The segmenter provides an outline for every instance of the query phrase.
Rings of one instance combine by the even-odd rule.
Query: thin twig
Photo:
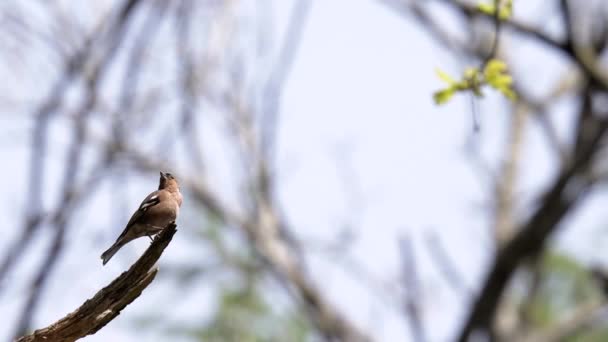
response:
[[[422,319],[422,315],[420,307],[420,294],[418,274],[417,272],[414,247],[409,237],[401,237],[399,244],[399,248],[401,256],[402,270],[402,282],[404,286],[405,294],[405,299],[403,305],[404,314],[408,319],[413,341],[422,342],[426,341],[426,335]]]

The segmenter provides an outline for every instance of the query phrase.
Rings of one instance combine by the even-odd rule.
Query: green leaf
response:
[[[445,82],[449,85],[453,85],[457,83],[457,81],[452,78],[448,74],[437,68],[436,67],[435,71],[439,78]]]
[[[501,20],[505,20],[509,19],[512,15],[512,0],[504,0],[499,13],[499,17]]]
[[[489,85],[503,94],[504,96],[513,101],[515,101],[517,98],[516,94],[512,88],[513,78],[508,74],[508,70],[507,65],[504,61],[497,59],[492,59],[487,62],[484,68],[484,72],[485,82]]]
[[[477,5],[477,9],[481,12],[491,16],[495,15],[495,8],[493,3],[480,3]]]
[[[466,68],[464,74],[465,79],[470,80],[476,79],[478,76],[479,71],[478,68],[470,67],[468,68]]]
[[[504,87],[509,88],[513,84],[513,80],[511,76],[509,75],[500,75],[493,78],[491,85],[498,89]]]
[[[517,94],[511,88],[507,87],[503,88],[499,88],[498,90],[506,97],[510,100],[513,101],[517,101]]]
[[[505,20],[509,19],[512,15],[512,0],[503,0],[499,2],[499,20]],[[487,15],[492,16],[496,16],[496,8],[493,0],[490,2],[485,2],[477,4],[477,10]]]
[[[494,58],[487,62],[485,67],[484,70],[484,76],[487,78],[491,77],[498,74],[503,73],[507,71],[507,66],[505,62],[501,60],[497,59]]]
[[[447,103],[455,93],[455,88],[451,87],[438,91],[433,94],[433,98],[436,104],[441,105]]]
[[[495,89],[509,99],[515,101],[517,98],[516,92],[512,89],[513,79],[508,73],[508,68],[506,62],[495,58],[488,61],[483,67],[483,72],[480,68],[472,67],[466,68],[463,74],[462,80],[455,80],[441,70],[436,69],[436,72],[440,79],[449,84],[449,86],[434,93],[433,98],[436,104],[441,105],[448,102],[456,92],[465,91],[471,91],[476,97],[483,97],[483,88],[486,84]]]

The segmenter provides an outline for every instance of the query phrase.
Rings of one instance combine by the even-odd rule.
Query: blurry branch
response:
[[[118,97],[118,106],[108,116],[111,121],[112,135],[114,140],[122,142],[128,140],[129,126],[134,126],[133,121],[129,119],[133,112],[138,99],[138,91],[140,87],[140,82],[146,62],[146,57],[149,52],[151,44],[157,36],[162,24],[170,2],[155,0],[148,4],[145,19],[138,30],[133,29],[133,46],[130,51],[122,78],[121,88]],[[113,186],[114,190],[112,194],[117,212],[123,214],[115,216],[118,228],[128,220],[128,214],[124,211],[128,206],[126,202],[128,187],[124,180],[127,176],[126,168],[123,164],[114,163]],[[116,154],[108,153],[109,158],[115,158]]]
[[[587,178],[587,174],[592,167],[593,159],[600,149],[600,143],[608,128],[608,120],[599,118],[594,115],[591,104],[591,88],[585,87],[580,94],[583,99],[577,116],[578,120],[575,129],[576,134],[571,158],[568,163],[562,166],[561,172],[540,202],[539,206],[531,217],[517,229],[516,236],[499,251],[491,268],[480,294],[460,335],[460,341],[467,341],[471,334],[477,331],[492,335],[492,326],[499,301],[509,280],[518,266],[527,259],[538,255],[543,249],[545,241],[552,232],[556,230],[561,220],[588,192],[594,182]]]
[[[34,132],[34,141],[31,177],[31,199],[34,199],[37,205],[30,209],[35,217],[40,210],[40,201],[42,185],[44,159],[46,152],[46,132],[51,114],[59,109],[68,82],[76,75],[76,71],[81,71],[86,85],[84,99],[75,112],[73,123],[73,138],[67,149],[67,156],[61,189],[61,193],[57,201],[59,207],[70,208],[65,203],[71,200],[74,187],[81,165],[84,146],[87,132],[86,128],[88,119],[97,103],[98,88],[109,65],[115,55],[124,37],[128,20],[138,1],[128,1],[117,13],[116,18],[100,46],[95,45],[91,46],[91,50],[85,49],[83,55],[76,61],[67,61],[78,63],[79,68],[75,69],[68,68],[64,79],[66,83],[60,82],[48,103],[53,103],[52,108],[47,108],[46,104],[42,106],[37,116]],[[17,324],[17,336],[22,334],[29,329],[32,317],[37,307],[44,286],[64,246],[64,241],[71,211],[64,210],[58,213],[55,220],[51,222],[55,229],[53,240],[45,258],[32,282],[30,293]],[[23,252],[37,227],[30,224],[30,219],[26,219],[26,227],[23,233],[23,238],[17,242],[4,261],[1,271],[6,272],[18,255]],[[0,277],[4,276],[0,271]]]
[[[524,336],[536,327],[533,326],[534,320],[534,309],[540,294],[541,294],[541,286],[545,276],[543,268],[542,255],[539,255],[526,264],[526,270],[529,274],[529,282],[527,292],[525,293],[523,301],[520,303],[519,310],[520,317],[518,321],[519,326],[513,331],[505,333],[515,334],[518,336]]]
[[[560,12],[565,29],[566,36],[566,40],[565,42],[566,46],[572,47],[575,41],[575,34],[573,22],[573,15],[571,12],[569,4],[567,0],[560,0],[559,2]]]
[[[547,107],[558,99],[559,95],[555,94],[552,94],[545,99],[538,101],[531,98],[527,93],[515,86],[515,90],[519,97],[518,106],[525,106],[530,111],[533,118],[537,120],[551,148],[553,148],[562,165],[566,164],[568,157],[568,152],[566,148],[559,138],[556,130],[547,112]]]
[[[238,227],[245,236],[264,266],[284,284],[295,298],[305,305],[306,312],[320,334],[328,340],[351,341],[368,341],[368,337],[348,321],[307,275],[303,267],[304,259],[287,235],[288,225],[273,198],[274,193],[270,157],[265,154],[263,145],[274,131],[257,130],[254,113],[255,106],[247,101],[243,76],[239,71],[242,65],[238,65],[232,75],[234,84],[222,99],[222,112],[226,112],[233,131],[231,137],[234,144],[240,144],[244,173],[247,177],[247,185],[250,190],[242,199],[245,208],[244,213],[226,204],[223,197],[206,181],[204,174],[196,172],[196,178],[190,179],[184,175],[179,175],[182,185],[207,212],[227,226]],[[190,129],[197,125],[192,121],[196,116],[199,101],[197,91],[197,67],[194,63],[196,54],[187,46],[195,18],[190,18],[194,2],[184,0],[179,3],[178,12],[179,21],[176,25],[178,59],[186,65],[180,70],[181,109],[182,123]],[[293,9],[292,20],[280,57],[280,67],[270,78],[263,106],[268,105],[270,110],[261,114],[271,116],[270,121],[275,122],[279,111],[280,92],[295,54],[294,50],[299,39],[309,3],[303,0]],[[140,169],[164,169],[160,158],[151,156],[131,147],[127,139],[107,141],[100,140],[88,133],[85,137],[98,146],[105,147],[111,156],[119,156]],[[195,148],[188,151],[192,158],[200,157],[200,151]],[[191,131],[191,138],[198,138],[198,133]]]
[[[435,231],[430,231],[425,235],[425,240],[431,259],[435,264],[438,269],[446,279],[448,283],[458,295],[464,294],[469,295],[473,293],[467,286],[462,276],[459,271],[453,263],[452,258],[448,255],[445,247],[441,243],[440,238]]]
[[[603,137],[608,126],[608,121],[594,117],[591,106],[584,102],[579,114],[574,148],[568,151],[570,155],[561,166],[560,172],[546,192],[531,216],[518,227],[514,227],[515,236],[500,249],[492,264],[479,296],[475,302],[460,336],[459,341],[467,341],[473,333],[479,333],[491,339],[494,337],[493,323],[495,314],[503,292],[518,266],[527,259],[534,256],[542,250],[546,239],[557,227],[562,218],[588,193],[589,188],[593,185],[593,180],[586,179],[586,173],[592,166],[592,162],[600,147],[599,142]],[[598,60],[589,49],[578,46],[570,34],[568,41],[562,42],[554,39],[537,29],[511,19],[503,21],[504,25],[527,37],[533,37],[553,50],[566,55],[581,69],[584,75],[598,88],[604,91],[608,90],[608,76],[599,66]],[[454,41],[446,31],[425,12],[419,1],[400,2],[396,1],[382,1],[390,4],[392,8],[402,12],[413,13],[425,27],[442,43],[452,47]],[[478,17],[495,18],[478,10],[477,6],[460,0],[442,0],[441,2],[449,5],[461,12],[467,18]],[[476,51],[466,44],[460,44],[458,52],[475,55],[481,58]],[[573,15],[564,0],[565,15]],[[558,145],[563,160],[563,149]],[[590,94],[591,89],[587,89],[584,94]],[[556,135],[549,136],[557,142]],[[569,32],[573,27],[567,27]]]
[[[507,143],[507,149],[506,158],[503,162],[502,168],[496,186],[496,192],[494,222],[495,244],[499,247],[507,243],[514,234],[513,209],[514,190],[516,189],[516,185],[517,173],[521,156],[526,120],[528,109],[525,105],[518,104],[514,108],[512,116],[511,114],[510,134]]]
[[[294,235],[289,228],[274,197],[276,193],[275,188],[275,178],[273,172],[274,159],[276,150],[277,128],[280,117],[281,102],[285,83],[291,70],[300,45],[302,37],[312,4],[312,0],[297,0],[292,6],[287,26],[278,54],[275,65],[262,89],[262,101],[260,123],[261,127],[257,141],[257,146],[250,146],[249,153],[255,157],[255,173],[252,179],[252,187],[255,191],[254,198],[257,208],[258,219],[263,219],[267,212],[271,212],[275,216],[276,231],[270,233],[279,238],[292,255],[300,268],[304,263],[301,247]],[[255,132],[253,122],[249,122],[249,132]]]
[[[520,85],[514,83],[513,87],[518,96],[517,110],[530,112],[533,118],[537,120],[549,144],[555,151],[562,164],[567,162],[569,152],[561,141],[548,113],[548,108],[566,94],[580,87],[581,78],[578,72],[574,68],[565,72],[563,76],[553,89],[551,89],[547,95],[540,99],[535,99]],[[475,58],[483,58],[479,48],[462,44],[459,46],[455,46],[455,53],[463,53]],[[440,41],[445,38],[441,38],[442,32],[434,28],[428,30]],[[517,122],[522,121],[520,118]]]
[[[240,219],[237,225],[242,228],[261,257],[270,266],[272,271],[282,280],[287,282],[288,286],[294,290],[297,296],[307,305],[309,317],[320,333],[324,335],[327,340],[350,341],[368,341],[369,338],[348,321],[324,296],[322,292],[306,277],[301,265],[303,260],[297,257],[299,249],[287,240],[287,224],[281,220],[271,198],[271,192],[268,187],[267,163],[261,158],[258,165],[259,169],[254,179],[256,208],[255,216],[248,219]]]
[[[567,51],[571,58],[573,58],[580,68],[586,75],[590,79],[605,91],[608,91],[608,72],[602,65],[598,56],[606,46],[605,41],[605,33],[600,33],[603,37],[599,37],[600,42],[593,42],[594,38],[599,38],[592,36],[589,42],[581,42],[584,40],[576,36],[575,28],[577,24],[575,21],[575,14],[568,0],[560,0],[560,7],[566,34],[566,41]],[[600,43],[599,47],[594,43]]]
[[[572,72],[570,70],[546,98],[539,100],[535,100],[516,84],[514,86],[515,91],[518,95],[519,106],[526,105],[533,114],[533,116],[539,123],[549,143],[556,151],[562,163],[566,162],[568,152],[565,147],[559,140],[556,130],[547,114],[547,107],[569,90],[577,87],[580,82],[576,76],[572,77]],[[417,1],[413,1],[405,6],[404,2],[397,6],[396,1],[384,0],[380,0],[385,4],[399,10],[399,14],[404,15],[411,12],[415,20],[419,22],[420,26],[433,35],[436,40],[457,55],[461,56],[474,57],[479,59],[488,58],[483,56],[480,49],[464,41],[461,41],[444,29],[441,24],[432,18]]]
[[[300,261],[296,259],[296,254],[285,241],[280,232],[285,224],[276,213],[274,208],[265,200],[259,199],[258,208],[254,218],[246,218],[224,204],[218,195],[212,191],[202,177],[197,177],[196,182],[184,176],[179,176],[183,188],[189,190],[197,201],[207,209],[210,214],[216,217],[229,226],[240,227],[263,262],[269,266],[270,270],[292,290],[297,297],[307,305],[309,317],[320,333],[330,340],[334,340],[354,342],[371,340],[367,336],[344,317],[340,312],[308,278],[300,267]],[[162,169],[162,165],[127,145],[114,145],[110,142],[107,147],[113,148],[116,152],[123,153],[140,168],[148,170],[155,170]]]
[[[126,121],[128,114],[132,111],[137,98],[141,75],[145,64],[145,57],[148,52],[150,44],[156,36],[161,26],[163,18],[167,11],[168,2],[155,0],[152,4],[159,4],[156,6],[152,5],[148,6],[148,11],[147,16],[140,29],[134,35],[133,47],[127,61],[119,95],[119,100],[116,112],[112,114],[113,123],[112,127],[115,139],[125,139]]]
[[[282,88],[289,74],[300,44],[302,36],[312,3],[312,0],[297,0],[293,6],[289,22],[278,57],[276,64],[263,90],[263,100],[261,126],[262,124],[261,145],[262,150],[272,161],[272,156],[269,155],[274,147],[277,136],[277,128],[279,117]]]
[[[43,2],[47,7],[49,12],[51,12],[55,20],[54,25],[51,29],[51,35],[58,37],[58,36],[63,38],[59,40],[56,39],[57,44],[63,44],[72,49],[83,39],[83,35],[86,31],[85,27],[77,20],[76,20],[68,15],[72,13],[72,7],[63,3],[57,2]]]
[[[555,48],[562,52],[568,53],[568,45],[555,39],[543,32],[538,28],[520,22],[512,18],[507,20],[502,21],[504,26],[512,29],[518,33],[526,36],[534,38],[538,41],[541,42],[551,48]],[[485,17],[493,20],[495,18],[479,10],[476,5],[471,3],[460,0],[439,0],[439,1],[453,6],[468,17],[474,16]]]
[[[141,295],[142,291],[152,282],[158,271],[154,266],[161,255],[172,239],[176,231],[176,224],[170,224],[157,236],[142,256],[125,272],[82,304],[78,309],[45,328],[39,329],[30,334],[17,339],[17,342],[49,341],[58,342],[70,342],[95,333],[120,314],[123,309]]]
[[[479,69],[483,69],[486,64],[496,55],[499,47],[499,42],[501,26],[502,19],[501,18],[501,0],[494,0],[494,4],[495,14],[493,19],[494,21],[494,37],[492,41],[492,45],[487,55],[484,59]]]
[[[65,72],[53,87],[49,96],[39,108],[35,116],[35,121],[32,136],[32,147],[29,176],[29,190],[27,196],[27,209],[25,223],[21,231],[21,235],[13,245],[9,247],[0,264],[0,283],[4,280],[8,271],[19,257],[25,250],[41,223],[42,219],[42,208],[41,193],[43,186],[43,180],[45,172],[45,159],[47,152],[47,141],[48,127],[51,117],[57,110],[60,106],[63,95],[72,79],[84,63],[81,59],[88,53],[90,47],[91,39],[85,43],[82,51],[76,54],[65,63]]]
[[[348,250],[349,240],[353,238],[348,236],[348,232],[343,231],[328,241],[307,239],[298,241],[303,250],[308,254],[315,254],[324,259],[338,266],[355,281],[359,284],[366,287],[370,293],[376,297],[383,307],[389,308],[395,312],[401,314],[403,306],[394,299],[399,296],[402,285],[401,277],[398,279],[382,279],[359,261],[355,258],[349,255]]]
[[[58,58],[65,58],[68,54],[68,48],[66,42],[71,39],[56,39],[51,32],[44,32],[44,30],[33,27],[26,21],[30,18],[23,13],[19,6],[15,6],[11,8],[8,8],[1,12],[2,17],[0,24],[2,27],[2,34],[8,34],[8,37],[4,38],[26,40],[29,36],[33,40],[39,41],[47,46],[51,52],[56,53]],[[65,31],[71,32],[69,29]],[[65,37],[69,36],[69,33]]]
[[[4,281],[7,273],[19,257],[23,253],[42,222],[42,194],[44,175],[46,174],[45,161],[47,153],[47,143],[48,128],[51,118],[59,109],[62,103],[64,95],[73,79],[81,72],[86,71],[94,49],[94,43],[98,41],[104,31],[103,19],[91,35],[86,39],[81,48],[65,61],[63,73],[52,87],[49,94],[36,111],[34,126],[32,133],[32,147],[29,174],[29,188],[26,199],[27,209],[25,223],[17,240],[8,250],[0,262],[0,282]],[[98,58],[97,72],[104,66],[108,64],[123,36],[123,31],[130,15],[138,0],[130,0],[125,3],[118,13],[117,21],[113,23],[110,38],[114,43],[108,48],[108,52]]]
[[[562,170],[549,188],[540,204],[531,217],[518,228],[515,236],[498,253],[492,265],[479,295],[475,302],[458,341],[466,342],[474,331],[492,335],[492,326],[499,301],[510,279],[521,262],[537,254],[543,249],[545,241],[550,234],[555,231],[562,218],[587,194],[591,184],[584,177],[586,171],[590,168],[592,160],[597,151],[598,146],[608,127],[608,122],[596,120],[595,125],[587,125],[578,133],[585,136],[584,142],[575,157],[572,163]]]
[[[591,47],[584,47],[578,46],[575,42],[571,43],[567,41],[563,42],[555,39],[543,32],[538,28],[522,23],[514,19],[501,20],[501,25],[512,29],[516,32],[527,37],[534,38],[553,50],[564,54],[568,57],[591,79],[604,89],[608,89],[608,73],[600,65],[597,57]],[[438,37],[439,41],[453,49],[456,40],[450,37],[448,33],[438,23],[434,22],[424,10],[417,0],[406,1],[392,0],[378,0],[382,3],[402,14],[411,13],[415,14],[415,18],[422,24],[431,24],[428,28],[439,33]],[[481,12],[476,5],[460,0],[438,0],[438,1],[449,5],[458,10],[467,17],[484,17],[493,20],[494,16]],[[461,42],[460,47],[467,45]],[[569,17],[570,14],[563,14]]]
[[[228,224],[240,227],[261,259],[294,296],[305,304],[309,318],[317,329],[327,340],[352,341],[368,341],[368,337],[348,321],[314,284],[307,276],[303,266],[304,259],[295,240],[291,238],[288,229],[289,225],[281,215],[274,198],[274,176],[271,171],[272,163],[271,149],[274,144],[276,124],[278,119],[281,91],[295,55],[310,4],[307,0],[296,2],[279,57],[279,66],[272,74],[263,92],[261,121],[262,129],[256,131],[253,111],[254,107],[246,102],[241,92],[244,87],[242,77],[239,73],[233,73],[234,91],[224,96],[224,105],[232,111],[228,118],[231,128],[231,136],[239,147],[248,185],[250,198],[245,199],[249,204],[246,216],[242,216],[222,205],[220,200],[208,188],[201,186],[205,182],[200,182],[192,189],[197,199],[211,212]]]
[[[81,108],[75,116],[74,125],[74,136],[73,141],[68,148],[68,153],[65,170],[62,183],[62,192],[57,202],[63,208],[52,222],[55,229],[55,233],[49,250],[32,282],[28,298],[25,304],[17,326],[17,336],[22,334],[29,329],[32,317],[37,307],[39,300],[42,295],[42,289],[52,271],[56,261],[64,246],[65,233],[68,225],[68,219],[71,213],[63,204],[68,203],[71,199],[75,180],[81,167],[82,151],[84,139],[86,121],[91,110],[94,104],[97,93],[96,86],[96,80],[92,80],[90,84],[86,99]]]
[[[249,220],[241,221],[238,225],[243,228],[263,260],[269,264],[274,272],[294,289],[298,297],[306,303],[309,309],[309,315],[312,321],[318,329],[328,340],[351,341],[369,341],[367,337],[343,317],[341,313],[324,297],[322,292],[307,279],[299,266],[299,261],[295,259],[293,251],[289,249],[288,245],[281,237],[280,228],[282,224],[278,219],[273,209],[268,202],[262,201],[258,204],[258,217],[257,222]]]
[[[516,21],[512,19],[503,21],[504,25],[513,29],[517,32],[525,36],[535,38],[539,41],[547,45],[555,51],[562,52],[572,59],[573,62],[578,65],[585,74],[604,89],[608,91],[608,73],[600,66],[599,61],[591,46],[585,47],[580,46],[574,41],[567,40],[575,38],[571,36],[572,30],[571,19],[571,15],[567,1],[562,0],[562,9],[564,18],[568,18],[565,23],[568,34],[568,39],[564,42],[553,39],[539,29]],[[443,2],[452,5],[463,13],[468,16],[473,16],[492,17],[480,11],[475,5],[467,3],[461,0],[440,0]]]
[[[70,216],[78,205],[82,205],[87,198],[95,194],[96,190],[102,179],[102,175],[106,167],[100,167],[88,180],[78,187],[72,186],[64,192],[65,196],[60,204],[50,216],[50,223],[56,227],[55,235],[49,250],[31,284],[26,301],[17,324],[15,336],[20,336],[29,330],[32,318],[42,295],[42,290],[64,245],[65,233]]]
[[[293,289],[296,296],[306,304],[309,317],[320,333],[329,341],[367,341],[371,339],[347,320],[327,299],[305,274],[304,259],[296,242],[288,230],[288,225],[274,200],[274,184],[271,171],[271,157],[268,149],[274,145],[275,127],[279,112],[280,91],[291,65],[309,7],[309,1],[302,0],[294,7],[290,24],[280,58],[280,66],[272,77],[265,94],[265,102],[270,105],[263,114],[267,115],[261,124],[270,130],[261,130],[261,137],[256,136],[252,120],[245,119],[240,123],[245,127],[240,131],[246,134],[241,140],[247,141],[248,152],[254,161],[255,172],[251,180],[251,186],[254,190],[253,197],[255,211],[252,216],[241,221],[238,226],[242,227],[253,245],[262,258],[279,278],[287,283],[289,288]]]
[[[405,291],[403,307],[404,314],[408,319],[413,341],[422,342],[426,341],[426,336],[422,319],[422,314],[420,308],[420,294],[418,274],[417,273],[414,247],[410,238],[406,236],[401,238],[399,242],[399,247],[401,256],[402,270],[402,283]]]
[[[204,171],[204,167],[203,152],[201,148],[198,120],[200,105],[197,93],[197,89],[199,81],[199,73],[206,77],[205,73],[208,71],[206,66],[200,66],[201,70],[197,69],[194,53],[190,48],[191,35],[194,9],[196,2],[191,0],[181,0],[178,6],[178,11],[175,23],[175,41],[178,58],[181,62],[181,71],[179,75],[181,83],[181,128],[185,133],[186,145],[189,150],[194,166],[199,173]]]
[[[416,1],[386,0],[379,0],[380,3],[395,11],[405,19],[409,19],[409,14],[419,23],[421,27],[435,34],[435,37],[440,44],[455,53],[462,54],[463,52],[473,54],[474,52],[472,47],[466,41],[460,40],[442,27],[437,21],[433,19],[431,15],[425,11],[422,5]]]

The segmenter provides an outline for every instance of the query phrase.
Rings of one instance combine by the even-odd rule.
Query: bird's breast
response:
[[[164,227],[170,223],[176,220],[179,208],[174,205],[163,204],[165,205],[161,205],[153,210],[151,210],[146,214],[147,218],[146,223],[155,226]]]

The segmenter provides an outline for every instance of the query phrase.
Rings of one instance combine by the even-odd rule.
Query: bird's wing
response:
[[[142,202],[137,210],[132,216],[123,231],[117,239],[118,240],[122,238],[127,232],[130,227],[135,223],[146,213],[148,209],[156,205],[160,202],[159,192],[158,190],[149,194]]]

